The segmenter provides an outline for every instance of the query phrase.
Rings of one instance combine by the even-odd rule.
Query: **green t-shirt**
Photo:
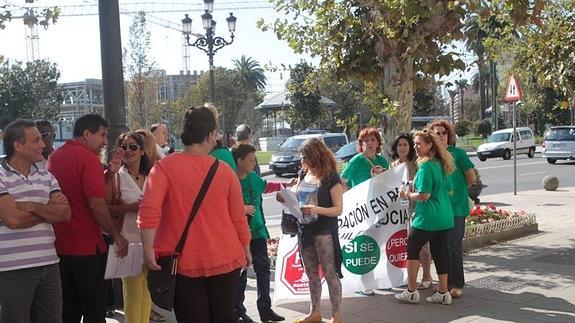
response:
[[[359,153],[350,160],[343,171],[341,175],[343,179],[347,180],[347,186],[351,188],[371,178],[371,172],[372,166],[367,159],[363,153]],[[389,169],[388,161],[384,157],[380,155],[376,155],[374,160],[370,161],[375,165],[381,166],[386,169]]]
[[[221,161],[226,162],[234,171],[235,172],[237,168],[233,156],[229,150],[225,147],[221,147],[217,148],[210,152],[210,155]]]
[[[255,212],[251,219],[250,226],[251,236],[252,240],[259,239],[269,239],[269,234],[266,227],[261,206],[263,201],[262,196],[265,190],[266,185],[266,181],[259,177],[256,173],[252,171],[244,178],[240,180],[242,191],[243,200],[245,205],[253,205],[255,208]]]
[[[470,169],[474,167],[474,165],[470,160],[465,151],[454,146],[449,146],[448,150],[453,157],[454,161],[455,169],[453,173],[449,175],[452,192],[450,196],[454,215],[457,216],[461,216],[465,217],[469,215],[470,211],[467,181],[464,174]]]
[[[430,198],[426,201],[416,201],[415,216],[413,220],[412,227],[426,231],[438,231],[450,229],[454,226],[454,219],[453,212],[448,192],[449,190],[447,178],[440,163],[435,159],[419,164],[419,168],[415,176],[414,185],[417,192],[422,193],[430,193]]]

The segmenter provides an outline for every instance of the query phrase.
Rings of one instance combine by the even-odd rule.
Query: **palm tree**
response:
[[[469,84],[468,85],[468,80],[465,79],[455,80],[455,85],[456,85],[459,91],[460,101],[460,108],[461,116],[463,116],[463,112],[464,108],[463,106],[464,102],[464,90],[466,89]]]
[[[264,70],[259,63],[250,57],[247,57],[243,54],[240,59],[233,60],[236,70],[240,75],[244,84],[250,89],[264,91],[267,81]]]
[[[477,83],[480,96],[481,115],[481,119],[485,119],[485,110],[487,106],[486,93],[487,89],[486,84],[486,75],[487,67],[485,59],[485,49],[482,41],[487,37],[487,32],[480,27],[480,18],[479,14],[473,14],[464,22],[464,27],[465,43],[466,49],[475,53],[477,57],[476,63],[478,68]]]

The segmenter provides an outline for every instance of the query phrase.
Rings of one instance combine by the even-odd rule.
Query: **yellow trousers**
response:
[[[152,305],[151,297],[147,285],[147,278],[148,268],[144,265],[141,275],[122,278],[124,303],[125,321],[127,323],[150,323],[150,313]]]

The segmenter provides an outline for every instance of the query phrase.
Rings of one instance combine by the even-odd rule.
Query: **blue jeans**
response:
[[[465,217],[461,216],[454,216],[454,227],[448,231],[449,251],[449,260],[448,283],[449,288],[463,288],[465,284],[462,251],[462,242],[465,232]]]
[[[29,268],[0,272],[0,322],[19,323],[62,323],[62,291],[58,264],[49,265]]]
[[[256,274],[257,288],[257,298],[256,302],[259,316],[268,314],[271,309],[270,286],[270,261],[268,255],[266,239],[255,239],[250,242],[250,249],[252,257],[253,267]],[[241,274],[236,296],[236,314],[246,314],[246,309],[243,303],[245,299],[245,291],[247,283],[247,269]]]

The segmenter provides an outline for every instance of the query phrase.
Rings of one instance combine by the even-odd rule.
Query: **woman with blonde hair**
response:
[[[408,288],[401,293],[395,295],[396,299],[406,302],[415,303],[419,302],[420,295],[417,289],[417,276],[420,264],[419,255],[421,249],[428,241],[430,244],[431,254],[434,260],[439,280],[439,289],[432,296],[425,298],[429,302],[434,303],[451,304],[452,298],[447,287],[449,265],[448,232],[454,225],[453,213],[449,196],[449,184],[446,177],[454,171],[452,155],[447,151],[445,146],[433,132],[425,130],[416,132],[414,137],[415,149],[418,156],[418,170],[415,176],[414,185],[416,192],[400,192],[400,196],[416,202],[414,219],[411,225],[407,246],[408,272]]]
[[[455,130],[453,125],[447,121],[443,120],[435,120],[429,127],[441,140],[453,157],[455,169],[453,173],[448,177],[451,182],[453,194],[450,195],[454,216],[454,227],[448,233],[450,261],[448,287],[453,298],[457,298],[462,296],[465,283],[463,265],[463,255],[462,242],[465,232],[465,219],[470,212],[468,186],[472,185],[475,181],[474,165],[470,160],[465,151],[455,146],[456,142]]]
[[[406,133],[402,133],[397,136],[392,145],[391,149],[393,161],[390,167],[395,167],[402,164],[406,165],[408,172],[408,177],[409,181],[413,181],[414,178],[417,171],[416,153],[412,136]],[[429,247],[429,243],[427,243],[420,249],[419,258],[423,271],[422,281],[417,285],[419,290],[431,288],[432,283],[432,279],[430,270],[431,258]],[[410,204],[410,210],[413,211],[415,206],[415,201]]]
[[[300,224],[300,234],[298,234],[298,243],[305,270],[309,280],[309,284],[311,304],[310,313],[304,318],[294,321],[302,323],[322,322],[320,307],[320,302],[322,291],[322,284],[319,273],[321,267],[328,286],[332,310],[331,323],[342,322],[341,311],[342,289],[340,280],[342,259],[338,236],[338,226],[337,217],[341,214],[343,202],[343,186],[340,178],[337,173],[337,167],[335,157],[326,145],[318,137],[305,140],[300,149],[302,168],[297,184],[296,193],[302,209],[305,222]]]
[[[154,163],[159,160],[161,159],[161,158],[157,151],[155,137],[152,132],[146,129],[137,129],[139,130],[134,131],[142,136],[143,136],[145,142],[144,146],[144,150],[149,159]]]

